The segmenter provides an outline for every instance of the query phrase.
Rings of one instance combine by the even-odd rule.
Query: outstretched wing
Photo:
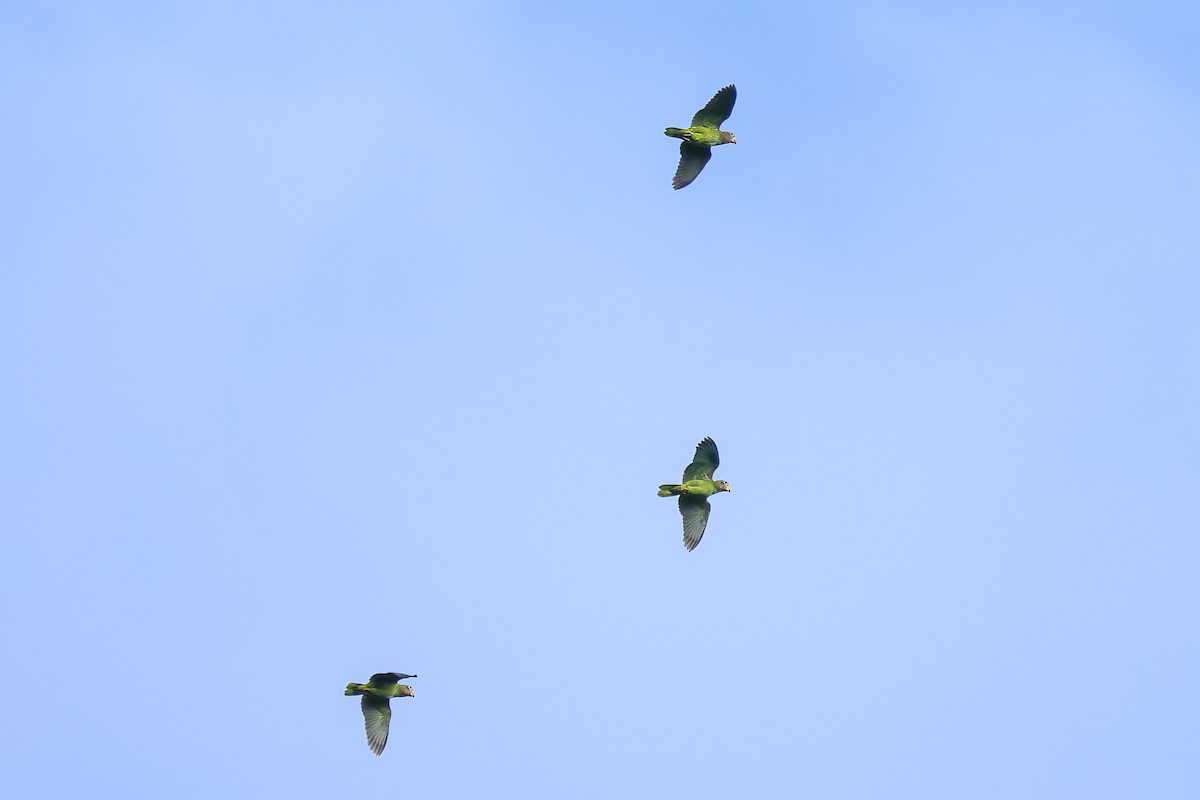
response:
[[[675,174],[672,183],[673,188],[677,190],[689,185],[700,173],[711,158],[711,148],[691,144],[685,141],[680,144],[680,153],[681,157]]]
[[[365,729],[369,747],[377,756],[382,753],[387,742],[391,716],[390,704],[388,698],[378,698],[370,694],[363,694],[361,704],[365,722]]]
[[[691,126],[710,126],[718,129],[722,123],[730,117],[736,100],[736,87],[731,84],[718,91],[703,109],[697,112],[692,119]]]
[[[714,441],[707,436],[697,445],[695,455],[692,462],[685,470],[683,474],[683,482],[697,479],[712,480],[713,474],[719,465],[719,454]]]
[[[683,521],[684,535],[683,539],[685,548],[689,551],[693,550],[699,543],[705,531],[711,508],[710,504],[706,498],[692,495],[680,495],[678,502]]]
[[[401,680],[418,677],[415,675],[409,675],[401,673],[379,673],[371,676],[370,680],[372,684],[381,685],[385,685],[398,683]]]

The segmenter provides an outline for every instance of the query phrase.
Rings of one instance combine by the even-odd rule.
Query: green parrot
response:
[[[689,128],[684,129],[669,127],[665,129],[665,135],[684,140],[680,146],[680,160],[672,184],[674,189],[678,190],[690,184],[700,173],[711,158],[711,150],[714,146],[737,142],[735,134],[719,130],[720,125],[731,116],[736,98],[736,87],[732,84],[719,90],[702,110],[695,114]]]
[[[693,460],[683,473],[683,483],[679,485],[665,484],[659,486],[658,497],[679,496],[678,503],[683,522],[685,548],[690,552],[698,545],[705,531],[711,508],[707,497],[720,492],[731,492],[730,484],[722,480],[714,480],[712,476],[719,465],[719,457],[716,443],[706,436],[697,446]]]
[[[349,683],[344,691],[347,696],[362,695],[361,704],[369,748],[378,756],[382,753],[387,742],[391,716],[390,697],[415,697],[413,690],[409,685],[400,684],[398,681],[418,676],[392,672],[373,674],[367,684]]]

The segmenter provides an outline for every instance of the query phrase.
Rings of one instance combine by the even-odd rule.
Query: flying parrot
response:
[[[700,173],[711,158],[711,150],[714,146],[738,142],[734,134],[720,130],[720,125],[731,116],[736,98],[736,87],[732,84],[718,91],[704,108],[695,114],[689,128],[684,129],[669,127],[665,129],[665,135],[683,140],[680,146],[680,160],[672,184],[674,189],[678,190],[690,184]]]
[[[713,474],[719,465],[719,457],[716,443],[706,436],[697,446],[693,460],[683,473],[683,483],[678,485],[668,484],[660,485],[658,492],[659,497],[678,496],[679,509],[682,516],[684,533],[683,539],[685,548],[690,552],[698,545],[705,531],[711,508],[707,497],[722,492],[728,492],[732,489],[726,481],[713,479]]]
[[[373,674],[367,684],[349,683],[346,688],[345,696],[362,695],[361,704],[369,748],[378,756],[382,753],[387,742],[391,716],[390,697],[415,697],[413,690],[409,685],[399,684],[401,680],[418,677],[414,675],[390,672]]]

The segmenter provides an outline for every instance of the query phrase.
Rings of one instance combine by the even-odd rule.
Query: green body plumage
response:
[[[372,676],[367,684],[348,683],[344,694],[348,696],[362,695],[361,705],[369,748],[377,755],[381,754],[387,742],[391,718],[390,699],[394,697],[415,697],[411,687],[398,681],[418,676],[399,673],[379,673]]]
[[[711,147],[729,143],[736,143],[733,134],[702,126],[697,126],[685,129],[669,127],[665,130],[665,134],[670,137],[682,139],[696,146]]]
[[[728,485],[724,481],[702,480],[692,480],[683,484],[675,485],[664,484],[659,487],[658,496],[663,497],[681,495],[708,497],[721,491],[728,491]]]
[[[667,127],[664,133],[670,137],[682,139],[680,147],[680,160],[672,184],[676,190],[691,184],[711,158],[711,148],[724,144],[737,143],[736,135],[719,129],[721,124],[731,115],[736,98],[736,87],[731,84],[717,92],[705,107],[695,114],[689,128]]]
[[[696,547],[705,531],[711,508],[707,498],[718,493],[731,491],[729,484],[722,480],[714,480],[712,476],[719,465],[719,455],[714,440],[706,437],[697,446],[693,461],[685,470],[681,484],[665,484],[659,486],[658,493],[659,497],[678,496],[679,509],[683,520],[685,548],[690,551]]]

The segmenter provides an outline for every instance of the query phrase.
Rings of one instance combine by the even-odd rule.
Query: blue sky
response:
[[[0,32],[0,175],[0,453],[0,614],[7,637],[0,758],[14,797],[450,797],[1193,798],[1200,790],[1198,575],[1200,156],[1198,13],[1184,3],[818,4],[309,3],[11,4]],[[717,497],[705,541],[685,553],[676,509],[654,489],[678,476],[702,436],[717,440],[733,493]],[[692,187],[671,191],[678,147],[664,136],[727,83],[737,83],[736,146],[721,148]],[[388,750],[374,758],[344,684],[387,669],[418,673],[415,699],[397,701]]]

